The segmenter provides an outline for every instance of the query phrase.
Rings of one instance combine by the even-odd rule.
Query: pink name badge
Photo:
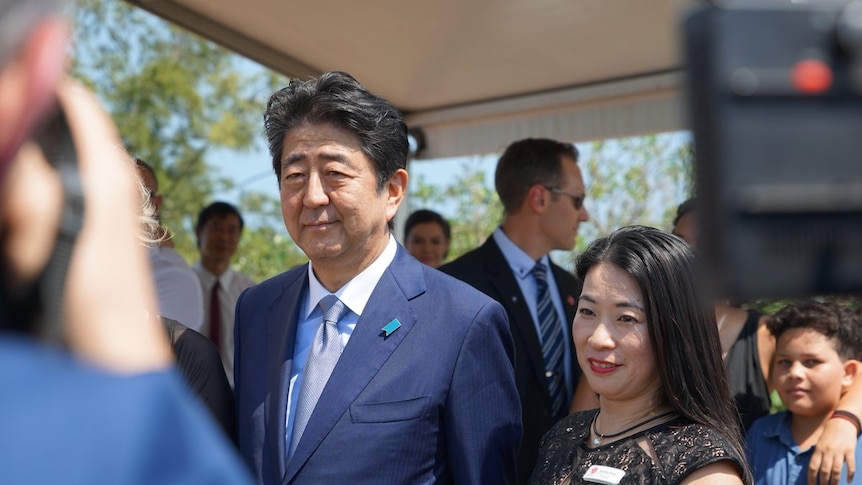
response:
[[[625,474],[624,470],[600,465],[592,465],[582,477],[587,482],[609,485],[618,485]]]

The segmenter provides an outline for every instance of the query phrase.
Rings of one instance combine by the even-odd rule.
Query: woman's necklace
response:
[[[672,410],[662,414],[650,417],[616,433],[610,434],[603,434],[598,431],[597,426],[597,418],[601,411],[597,412],[592,421],[591,426],[592,431],[597,437],[592,440],[593,446],[599,446],[604,438],[612,438],[620,436],[644,425],[658,420],[671,415],[677,412]]]

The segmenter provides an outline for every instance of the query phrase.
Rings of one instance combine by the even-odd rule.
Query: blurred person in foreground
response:
[[[438,212],[426,209],[419,209],[409,215],[404,226],[404,246],[410,254],[422,262],[434,268],[438,268],[444,261],[447,256],[451,241],[451,226]]]
[[[579,363],[591,389],[599,395],[599,409],[576,412],[560,421],[543,437],[539,459],[530,482],[537,485],[591,482],[629,484],[752,484],[752,478],[746,463],[745,452],[722,362],[712,307],[700,292],[699,273],[693,252],[682,239],[653,228],[634,226],[620,229],[592,243],[576,261],[576,274],[582,284],[572,331]]]
[[[860,320],[852,310],[836,303],[809,300],[789,304],[774,314],[767,325],[777,341],[772,366],[774,383],[786,410],[760,418],[754,422],[747,436],[749,458],[757,485],[793,485],[806,483],[808,462],[827,423],[834,419],[847,421],[856,427],[858,437],[862,432],[858,417],[839,408],[840,399],[854,381],[858,379],[862,356],[862,336]],[[862,484],[862,476],[848,477],[846,467],[841,472],[839,483]],[[857,442],[856,463],[862,459]]]
[[[769,396],[774,387],[770,373],[776,346],[775,336],[769,331],[767,324],[769,317],[751,309],[746,310],[730,304],[726,299],[719,299],[715,307],[716,320],[724,363],[727,370],[729,384],[745,431],[757,419],[770,413],[771,401]],[[854,476],[856,468],[857,430],[851,423],[841,419],[833,419],[826,423],[810,458],[807,477],[809,485],[827,484],[836,485],[845,462],[850,476]],[[679,205],[673,225],[673,234],[678,235],[696,249],[697,245],[697,198],[691,198]],[[855,379],[841,398],[839,409],[855,416],[862,416],[862,379]]]
[[[130,157],[119,150],[120,138],[93,95],[64,78],[66,31],[61,2],[44,0],[0,0],[0,263],[3,269],[0,284],[0,385],[0,484],[141,484],[164,483],[203,484],[244,484],[250,481],[225,440],[186,391],[174,367],[164,330],[155,318],[156,302],[145,249],[139,242],[138,196]],[[77,157],[78,170],[55,171],[43,150],[57,148],[30,141],[46,119],[52,119],[59,105],[65,114],[73,144],[58,165]],[[83,196],[82,207],[63,203],[78,192],[74,173],[79,173]],[[56,269],[67,276],[53,282]],[[77,214],[82,225],[75,239]],[[71,248],[70,255],[56,249]]]
[[[244,291],[237,304],[235,377],[240,448],[261,484],[423,484],[504,485],[512,483],[521,425],[513,371],[513,347],[507,319],[501,306],[475,289],[417,261],[393,238],[391,224],[409,186],[406,165],[408,150],[407,129],[401,114],[387,101],[368,91],[347,73],[330,72],[309,81],[294,80],[271,96],[263,119],[274,170],[279,182],[283,217],[290,236],[309,258],[309,262]]]

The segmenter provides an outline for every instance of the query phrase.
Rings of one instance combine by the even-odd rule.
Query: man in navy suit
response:
[[[522,407],[523,437],[518,456],[518,484],[526,483],[536,462],[541,437],[553,424],[568,412],[580,375],[570,330],[579,294],[576,279],[569,273],[549,260],[548,253],[555,249],[572,250],[580,223],[588,220],[589,216],[584,206],[585,186],[577,163],[578,153],[574,145],[547,139],[525,139],[511,143],[501,156],[495,172],[495,185],[505,213],[503,222],[482,246],[441,267],[441,271],[465,281],[501,303],[507,311],[515,344],[516,380]],[[537,269],[550,301],[548,326],[542,326]],[[591,393],[583,382],[579,391],[588,397]],[[561,357],[552,365],[545,355]]]
[[[347,73],[333,72],[307,82],[294,81],[270,97],[264,119],[274,170],[279,180],[283,218],[289,234],[311,261],[245,291],[236,303],[235,374],[240,448],[259,484],[508,484],[514,480],[516,452],[521,435],[520,409],[513,371],[514,348],[505,312],[498,303],[466,284],[417,262],[391,236],[392,220],[407,190],[407,129],[399,112],[386,101],[369,92]]]

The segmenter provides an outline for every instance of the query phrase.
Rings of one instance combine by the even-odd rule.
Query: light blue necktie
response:
[[[302,380],[301,390],[299,394],[288,456],[292,456],[305,429],[322,392],[340,356],[342,348],[336,322],[349,310],[335,295],[328,295],[319,302],[323,315],[323,321],[316,334],[308,356]]]
[[[563,365],[564,355],[564,338],[559,318],[553,304],[548,286],[546,271],[546,266],[538,262],[531,272],[537,283],[537,313],[542,341],[542,349],[545,366],[545,374],[552,405],[552,416],[555,421],[563,416],[566,410],[564,406],[566,391],[564,381],[564,369]]]

